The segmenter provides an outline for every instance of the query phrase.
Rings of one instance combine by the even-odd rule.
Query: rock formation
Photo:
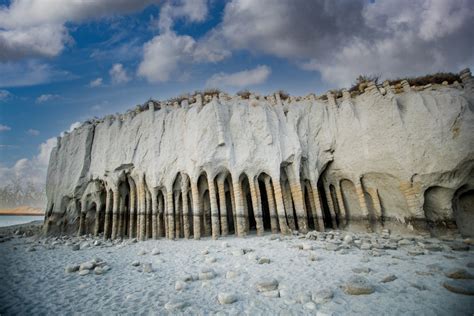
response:
[[[233,235],[243,236],[252,230],[261,235],[265,230],[286,234],[294,230],[305,232],[312,229],[340,228],[358,230],[379,230],[383,228],[402,231],[416,230],[438,232],[458,229],[463,235],[474,236],[474,81],[468,68],[460,73],[461,82],[440,85],[410,86],[406,80],[397,85],[369,83],[363,93],[328,93],[322,96],[282,97],[278,94],[264,97],[259,96],[197,95],[181,102],[149,102],[133,111],[83,123],[80,127],[58,139],[57,146],[51,154],[47,180],[48,203],[44,226],[47,233],[103,234],[107,238],[136,237],[140,239],[166,237],[170,238]]]

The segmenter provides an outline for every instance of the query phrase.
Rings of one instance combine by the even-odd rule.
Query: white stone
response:
[[[237,301],[238,299],[237,295],[229,293],[224,293],[224,292],[218,294],[218,299],[219,303],[223,305],[226,304],[231,304]]]

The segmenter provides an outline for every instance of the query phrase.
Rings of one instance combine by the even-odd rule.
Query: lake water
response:
[[[44,219],[44,216],[29,216],[9,215],[0,215],[0,227],[10,226],[15,225],[21,224]]]

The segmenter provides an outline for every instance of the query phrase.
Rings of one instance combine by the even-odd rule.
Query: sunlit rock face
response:
[[[468,69],[461,73],[461,82],[448,85],[409,86],[406,82],[396,86],[369,84],[364,93],[356,94],[345,91],[337,95],[298,97],[267,96],[231,97],[223,94],[192,98],[178,103],[149,103],[125,114],[88,122],[58,140],[58,144],[51,154],[47,183],[48,202],[45,229],[47,233],[103,234],[107,238],[136,237],[140,239],[166,237],[170,238],[233,235],[243,236],[252,231],[261,234],[265,231],[288,233],[292,230],[303,232],[313,229],[343,228],[354,230],[378,230],[386,228],[403,232],[432,230],[433,234],[455,229],[467,236],[474,236],[474,82]]]

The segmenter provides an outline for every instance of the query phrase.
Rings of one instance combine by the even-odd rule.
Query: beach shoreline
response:
[[[8,228],[0,228],[0,272],[0,314],[88,314],[93,313],[122,314],[191,314],[222,315],[255,314],[342,315],[346,314],[385,315],[413,314],[422,315],[469,314],[474,311],[474,301],[471,296],[450,292],[443,284],[451,282],[463,282],[468,288],[474,280],[457,280],[447,277],[452,270],[466,270],[468,275],[474,274],[474,255],[472,240],[454,236],[439,239],[426,236],[405,236],[370,233],[352,233],[344,231],[316,232],[283,236],[266,233],[262,238],[252,234],[244,238],[222,237],[216,240],[206,237],[199,240],[149,240],[141,242],[135,239],[111,240],[89,236],[61,236],[41,237],[41,221]],[[368,285],[370,294],[362,295],[347,294],[352,278],[362,278]],[[271,290],[261,290],[261,281],[278,284]]]

